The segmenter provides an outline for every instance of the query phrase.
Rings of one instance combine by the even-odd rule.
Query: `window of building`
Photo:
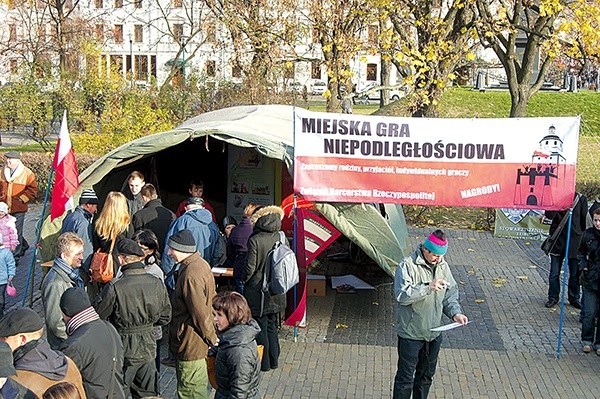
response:
[[[287,62],[284,66],[284,72],[283,70],[284,75],[284,79],[294,79],[295,76],[294,71],[295,73],[294,64],[291,62]]]
[[[122,8],[123,6],[123,0],[115,0],[114,7],[115,8]]]
[[[150,58],[150,76],[156,79],[157,73],[157,59],[156,55],[151,55]]]
[[[215,77],[216,75],[216,62],[213,60],[208,60],[206,64],[206,75],[209,77]]]
[[[369,25],[367,29],[368,40],[369,44],[376,44],[378,40],[377,41],[378,38],[379,30],[377,25]]]
[[[114,28],[113,34],[115,43],[123,43],[123,25],[115,25]]]
[[[232,67],[232,77],[237,78],[242,78],[242,69],[236,62]]]
[[[14,24],[9,24],[9,42],[13,42],[16,41],[17,35],[16,25]]]
[[[135,58],[135,63],[136,79],[139,80],[147,80],[148,72],[148,59],[147,55],[136,55]]]
[[[17,59],[10,59],[9,66],[11,75],[17,73],[17,69],[18,65]]]
[[[209,43],[214,43],[216,40],[216,28],[214,23],[209,23],[206,28],[206,42]]]
[[[125,70],[126,74],[131,74],[132,72],[132,59],[131,55],[126,55],[125,60]]]
[[[134,41],[137,43],[142,43],[143,41],[143,26],[141,25],[134,25]]]
[[[103,42],[104,40],[104,25],[102,24],[96,24],[94,29],[94,33],[96,38],[98,41]]]
[[[103,8],[103,0],[94,0],[94,4],[96,9],[100,9]]]
[[[366,80],[371,81],[376,81],[377,79],[377,72],[378,68],[377,64],[367,64],[366,79]]]
[[[311,78],[314,79],[321,79],[321,70],[320,63],[316,62],[311,62]]]
[[[183,24],[174,24],[173,27],[173,36],[174,42],[181,43],[181,40],[183,36]]]
[[[318,28],[313,28],[312,31],[312,43],[319,43],[320,41],[320,32]]]
[[[173,8],[182,8],[183,6],[183,0],[173,0]]]
[[[142,8],[142,0],[134,0],[134,7],[140,9],[138,8]]]

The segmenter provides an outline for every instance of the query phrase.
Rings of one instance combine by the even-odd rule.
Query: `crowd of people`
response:
[[[160,396],[158,375],[161,365],[175,366],[178,398],[207,398],[210,390],[206,358],[215,356],[216,398],[259,398],[260,373],[278,368],[279,346],[277,331],[278,313],[285,309],[285,295],[273,295],[263,292],[262,285],[267,253],[278,240],[284,211],[276,206],[248,205],[239,224],[233,217],[225,217],[221,230],[215,221],[214,211],[203,196],[203,183],[196,180],[190,183],[188,197],[175,213],[162,205],[155,187],[145,182],[143,174],[137,171],[129,175],[123,192],[109,191],[98,214],[99,200],[94,191],[87,188],[81,192],[78,206],[64,218],[52,266],[46,273],[41,286],[43,317],[29,308],[16,308],[4,314],[0,320],[0,398],[150,398]],[[0,236],[0,283],[3,292],[14,276],[18,234],[14,220],[8,218],[13,231]],[[235,292],[218,290],[211,268],[216,266],[230,267],[235,270]],[[96,272],[99,264],[112,266],[111,280],[103,281]],[[161,357],[160,349],[164,327],[167,331],[169,353]],[[0,234],[4,233],[3,220],[12,213],[0,203]],[[5,252],[13,264],[2,265]],[[265,348],[261,359],[258,347]]]

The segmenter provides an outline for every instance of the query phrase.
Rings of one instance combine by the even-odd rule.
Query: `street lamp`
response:
[[[134,68],[133,49],[133,39],[131,34],[129,35],[130,53],[130,70],[132,82],[133,82],[134,74]]]
[[[181,37],[182,51],[182,63],[181,67],[182,71],[182,81],[183,87],[185,84],[185,58],[186,38],[183,34]]]

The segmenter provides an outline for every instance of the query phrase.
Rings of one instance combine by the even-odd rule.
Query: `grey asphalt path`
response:
[[[598,398],[600,390],[600,355],[581,353],[579,312],[567,305],[565,311],[561,356],[556,357],[560,308],[544,308],[547,289],[547,261],[539,249],[539,243],[495,238],[488,232],[476,232],[465,230],[447,230],[450,237],[450,246],[447,258],[458,282],[464,311],[473,321],[467,326],[444,333],[444,341],[430,398]],[[279,369],[262,374],[261,389],[265,398],[390,398],[397,357],[395,343],[391,278],[373,271],[362,278],[376,286],[374,291],[359,291],[355,294],[336,294],[329,286],[325,297],[308,297],[307,327],[299,330],[295,339],[293,329],[285,326],[280,330],[282,352]],[[162,367],[160,384],[164,398],[176,398],[174,368]],[[409,228],[411,248],[423,241],[431,229]],[[357,270],[350,265],[338,264],[326,269],[333,275]],[[40,310],[42,301],[36,300],[33,307]],[[28,216],[28,227],[35,218]],[[375,338],[366,337],[374,332]]]

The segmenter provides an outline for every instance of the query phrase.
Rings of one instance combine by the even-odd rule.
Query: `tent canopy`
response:
[[[109,191],[121,189],[129,173],[134,170],[144,171],[147,180],[158,188],[163,203],[173,209],[185,196],[188,183],[194,177],[201,176],[205,184],[205,194],[210,200],[223,203],[227,193],[227,178],[226,143],[239,147],[253,148],[262,155],[282,162],[292,176],[293,161],[294,107],[281,105],[258,105],[233,107],[206,113],[188,120],[172,130],[143,137],[127,143],[101,157],[81,174],[77,199],[84,188],[95,188],[101,201]],[[406,252],[408,234],[401,206],[385,204],[385,218],[375,204],[318,203],[316,208],[337,228],[389,274],[393,275],[396,266]],[[55,254],[54,248],[62,221],[62,216],[51,223],[47,217],[42,228],[41,250],[43,260],[51,260]]]

